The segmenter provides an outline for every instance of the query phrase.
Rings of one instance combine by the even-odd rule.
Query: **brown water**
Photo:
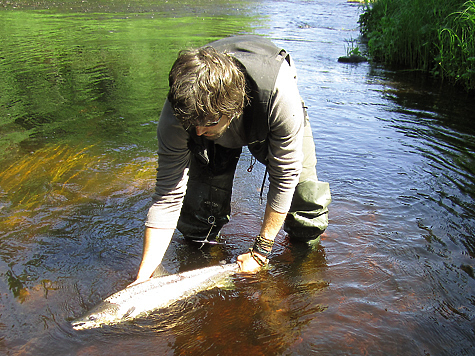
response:
[[[463,93],[402,70],[391,70],[369,63],[354,65],[337,63],[351,40],[358,38],[358,6],[342,0],[296,1],[140,1],[136,2],[66,1],[52,5],[48,2],[0,1],[0,146],[0,354],[11,355],[467,355],[475,354],[475,262],[474,217],[475,177],[474,100]],[[166,93],[166,76],[178,49],[237,33],[264,34],[291,52],[298,69],[301,93],[309,108],[317,148],[319,178],[331,183],[333,198],[328,229],[318,250],[310,251],[303,246],[289,244],[284,234],[279,234],[269,270],[250,278],[236,278],[234,289],[208,291],[145,318],[117,327],[81,332],[74,332],[67,322],[134,279],[140,261],[143,223],[153,189],[156,122]],[[176,233],[163,263],[172,273],[225,261],[232,261],[252,243],[264,209],[258,202],[263,166],[248,174],[249,154],[244,153],[238,168],[234,192],[232,221],[222,231],[228,245],[201,250],[187,244]]]

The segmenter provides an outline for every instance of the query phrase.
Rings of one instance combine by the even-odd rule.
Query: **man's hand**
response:
[[[252,257],[250,252],[238,256],[237,261],[238,265],[240,268],[240,272],[247,273],[255,273],[260,270],[261,267],[253,257]]]
[[[260,236],[264,237],[268,240],[273,241],[275,237],[279,231],[285,219],[287,213],[280,213],[276,211],[267,203],[263,222],[261,227]],[[255,258],[254,258],[250,252],[238,256],[237,261],[240,268],[240,272],[249,273],[254,273],[260,270],[262,264],[267,264],[267,260],[266,257],[254,251]],[[258,258],[263,262],[260,264],[254,259]]]
[[[276,211],[267,203],[262,225],[261,227],[260,236],[265,238],[266,240],[270,240],[270,246],[272,246],[275,237],[279,231],[285,219],[287,213],[280,213]],[[251,252],[246,253],[238,256],[237,261],[241,272],[248,273],[254,273],[260,270],[261,265],[266,265],[268,261],[266,257],[254,251],[252,256]],[[258,263],[255,258],[257,258],[263,263]]]

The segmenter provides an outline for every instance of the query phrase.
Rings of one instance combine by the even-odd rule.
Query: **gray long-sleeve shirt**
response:
[[[289,210],[295,187],[299,180],[303,158],[302,147],[304,118],[301,99],[297,86],[297,78],[295,68],[292,61],[283,61],[277,77],[275,86],[272,93],[269,120],[270,127],[268,151],[268,168],[270,184],[266,202],[277,212],[285,213]],[[149,210],[145,226],[155,228],[175,228],[179,217],[188,179],[188,169],[190,161],[190,152],[187,145],[189,135],[174,115],[170,103],[166,101],[160,117],[157,131],[158,145],[158,158],[157,179],[153,203]],[[247,145],[242,117],[234,119],[223,135],[214,142],[224,147],[235,148]]]

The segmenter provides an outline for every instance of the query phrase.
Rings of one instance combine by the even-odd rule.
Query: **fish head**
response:
[[[78,318],[71,322],[72,327],[76,330],[90,329],[99,327],[102,325],[110,324],[114,322],[118,318],[122,318],[118,314],[120,307],[116,304],[104,301],[91,310],[80,318]]]

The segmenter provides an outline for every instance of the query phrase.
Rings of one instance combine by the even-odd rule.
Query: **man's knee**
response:
[[[331,201],[331,197],[329,184],[325,182],[321,182],[313,178],[299,183],[296,187],[291,207],[284,223],[284,230],[288,233],[290,238],[295,240],[306,241],[312,240],[316,238],[324,232],[328,225],[328,206]]]

